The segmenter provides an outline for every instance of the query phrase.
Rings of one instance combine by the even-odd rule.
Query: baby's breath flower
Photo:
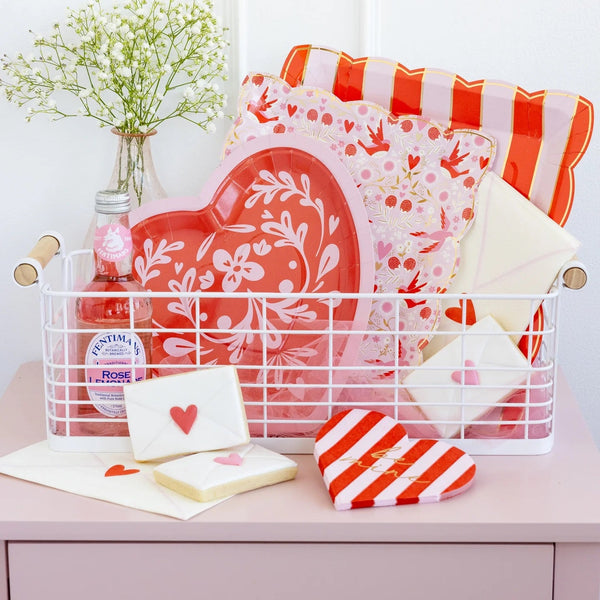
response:
[[[224,32],[213,12],[213,2],[208,0],[117,0],[111,8],[105,8],[102,0],[88,0],[87,5],[78,10],[68,9],[64,24],[54,23],[48,36],[34,35],[33,45],[36,51],[26,57],[20,53],[13,60],[6,56],[1,60],[6,79],[0,78],[0,93],[19,106],[27,105],[27,120],[38,113],[47,113],[53,120],[80,115],[96,118],[103,126],[110,125],[126,132],[148,132],[170,118],[182,117],[209,131],[215,129],[212,120],[222,118],[226,99],[216,80],[226,80],[227,68]],[[56,99],[49,96],[60,89]]]

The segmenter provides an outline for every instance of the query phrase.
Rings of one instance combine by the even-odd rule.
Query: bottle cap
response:
[[[104,214],[117,214],[129,212],[130,208],[130,198],[127,191],[119,190],[100,190],[95,197],[95,202],[96,212]]]

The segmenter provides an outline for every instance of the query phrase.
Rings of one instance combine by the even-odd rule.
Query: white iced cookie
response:
[[[215,450],[249,442],[250,438],[242,395],[235,366],[219,366],[124,385],[124,394],[133,453],[136,460],[145,461],[210,450]]]
[[[432,356],[405,378],[404,383],[413,399],[425,415],[438,430],[442,438],[450,438],[461,432],[461,424],[476,420],[513,391],[516,386],[526,383],[529,363],[505,331],[492,316],[488,316],[472,326],[460,337],[455,339]]]
[[[203,452],[164,463],[154,468],[154,476],[157,482],[170,489],[198,501],[205,502],[289,480],[294,478],[297,472],[297,464],[287,457],[254,444],[247,444],[217,452]]]

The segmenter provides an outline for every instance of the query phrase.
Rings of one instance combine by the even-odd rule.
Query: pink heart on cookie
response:
[[[476,468],[472,458],[462,450],[441,441],[421,439],[409,440],[404,427],[393,419],[378,412],[359,409],[350,409],[337,414],[324,425],[316,437],[314,455],[336,510],[367,507],[432,502],[446,499],[465,491],[472,483]]]
[[[476,365],[474,361],[466,359],[464,363],[466,369],[463,369],[452,372],[451,379],[455,382],[460,384],[464,382],[465,385],[479,385],[480,381],[478,371],[474,369]]]
[[[225,465],[240,466],[243,461],[242,457],[237,453],[231,453],[226,456],[219,456],[214,458],[214,462]]]

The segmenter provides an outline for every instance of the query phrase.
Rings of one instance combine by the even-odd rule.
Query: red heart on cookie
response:
[[[193,404],[188,406],[185,410],[178,406],[173,406],[170,410],[170,415],[173,420],[183,432],[188,435],[197,417],[198,410],[196,405]]]
[[[336,510],[415,503],[436,502],[459,494],[468,488],[473,480],[476,468],[472,458],[459,448],[440,441],[423,439],[409,440],[404,427],[393,419],[379,412],[360,409],[350,409],[337,414],[324,425],[316,437],[314,454]]]

